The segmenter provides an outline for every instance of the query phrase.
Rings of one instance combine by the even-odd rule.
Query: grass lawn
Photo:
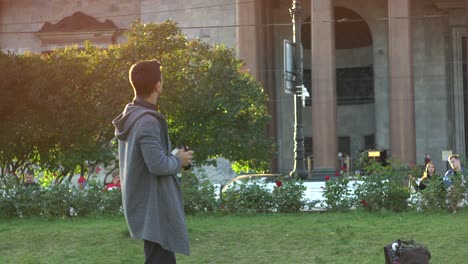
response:
[[[383,247],[398,238],[405,239],[415,239],[427,245],[432,254],[431,264],[457,264],[468,263],[468,209],[455,214],[441,213],[369,213],[363,212],[331,213],[277,214],[263,215],[187,216],[192,256],[177,255],[177,263],[269,263],[360,263],[384,263]],[[0,263],[143,263],[143,242],[129,238],[123,216],[116,217],[62,219],[50,221],[37,219],[0,220]]]

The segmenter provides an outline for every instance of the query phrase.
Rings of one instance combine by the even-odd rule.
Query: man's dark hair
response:
[[[457,159],[458,161],[460,158],[458,154],[453,154],[448,157],[448,161],[449,161],[453,158]]]
[[[148,60],[146,61],[141,61],[133,65],[132,66],[129,71],[129,78],[132,86],[134,90],[136,96],[145,98],[149,96],[153,90],[156,83],[161,82],[161,65],[159,61],[155,60]]]

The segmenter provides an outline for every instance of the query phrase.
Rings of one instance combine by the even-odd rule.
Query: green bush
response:
[[[451,178],[451,186],[447,188],[447,201],[448,209],[453,212],[458,210],[460,207],[468,205],[467,204],[468,194],[468,190],[466,187],[466,182],[463,181],[461,176],[459,172],[455,172],[450,178]]]
[[[84,189],[80,190],[73,185],[56,183],[50,185],[46,187],[25,187],[17,183],[16,180],[7,180],[6,178],[0,181],[0,218],[28,217],[39,217],[50,218],[93,215],[113,215],[122,213],[122,198],[120,190],[107,191],[101,183],[90,181],[88,186]]]
[[[274,207],[274,201],[273,194],[267,189],[266,184],[259,181],[251,181],[245,180],[239,183],[235,181],[232,186],[225,191],[222,195],[223,205],[225,210],[232,213],[264,213],[273,211]]]
[[[327,180],[325,183],[325,187],[323,191],[324,202],[322,202],[322,206],[326,206],[330,210],[338,211],[350,209],[353,205],[353,199],[352,192],[349,187],[350,179],[348,176],[342,173],[338,176],[332,179]]]
[[[215,196],[215,188],[207,178],[204,174],[198,177],[192,172],[183,172],[181,187],[183,195],[185,213],[194,215],[198,213],[211,212],[215,211],[217,207],[217,202]]]
[[[445,186],[442,176],[437,176],[433,179],[426,181],[426,188],[417,192],[413,193],[411,201],[413,206],[419,210],[430,211],[436,211],[441,209],[445,209],[451,212],[454,212],[468,205],[468,190],[462,180],[461,175],[451,175],[451,181],[452,183],[450,187]]]
[[[273,194],[275,206],[278,212],[287,213],[298,212],[303,209],[307,201],[302,198],[306,189],[301,180],[289,179],[291,180],[277,180],[275,188],[274,186]]]
[[[73,196],[71,188],[74,188],[64,184],[53,184],[40,190],[41,194],[37,201],[41,206],[42,210],[40,215],[47,218],[50,217],[64,217],[68,216],[69,209],[72,205]]]
[[[274,212],[287,213],[298,212],[302,210],[308,201],[304,200],[303,197],[306,188],[303,184],[302,180],[291,179],[287,178],[281,178],[276,181],[276,186],[269,188],[266,182],[262,182],[261,180],[250,180],[246,179],[239,182],[235,182],[226,190],[222,194],[222,206],[225,211],[233,213],[263,213]]]
[[[357,178],[363,182],[358,185],[354,192],[355,196],[355,206],[371,211],[389,210],[399,212],[409,209],[408,200],[410,196],[410,191],[405,185],[409,170],[390,161],[388,166],[383,166],[375,161],[371,161],[365,169],[368,175]]]
[[[440,179],[436,179],[428,181],[426,188],[418,192],[419,196],[417,207],[422,209],[426,211],[429,211],[441,209],[447,209],[447,192],[444,184],[441,178]]]
[[[406,211],[409,209],[409,205],[408,201],[410,197],[410,193],[408,189],[402,186],[398,186],[397,184],[388,184],[386,187],[385,194],[383,202],[383,206],[382,206],[384,209],[396,212],[401,212]]]
[[[104,185],[99,182],[95,181],[89,181],[87,186],[84,190],[80,190],[74,186],[71,188],[69,193],[71,193],[73,198],[70,202],[69,207],[73,208],[75,212],[79,215],[114,215],[122,213],[122,196],[121,191],[117,189],[113,190],[107,190]]]

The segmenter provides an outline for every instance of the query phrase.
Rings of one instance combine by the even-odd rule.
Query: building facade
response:
[[[354,159],[365,149],[386,150],[389,156],[410,165],[422,163],[427,152],[439,168],[446,169],[442,153],[451,152],[466,155],[468,140],[468,104],[466,74],[466,28],[467,0],[304,0],[295,2],[301,6],[304,83],[311,95],[302,111],[305,153],[314,172],[331,172],[340,167],[339,152]],[[190,38],[199,38],[211,44],[221,43],[236,50],[236,54],[246,62],[246,67],[263,85],[269,97],[268,107],[273,118],[268,131],[276,139],[278,151],[273,170],[285,174],[294,168],[294,96],[284,92],[283,55],[283,41],[293,39],[290,10],[293,0],[198,0],[194,1],[164,0],[80,0],[76,1],[54,0],[2,0],[0,4],[0,46],[4,52],[45,52],[71,44],[82,45],[85,39],[103,47],[125,41],[124,33],[136,19],[148,23],[174,19]]]

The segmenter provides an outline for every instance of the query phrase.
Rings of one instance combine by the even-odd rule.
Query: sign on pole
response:
[[[295,78],[296,80],[294,65],[294,43],[288,40],[284,40],[284,52],[283,57],[284,61],[283,63],[284,71],[283,69],[284,78],[285,92],[288,93],[295,93]]]

